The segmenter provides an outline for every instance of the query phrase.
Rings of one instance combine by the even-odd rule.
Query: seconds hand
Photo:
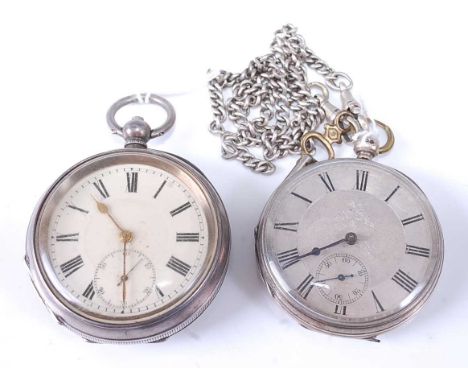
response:
[[[144,259],[140,259],[126,274],[126,275],[121,276],[119,283],[116,285],[119,286],[124,282],[124,278],[126,282],[127,280],[128,282],[128,276],[143,260]]]

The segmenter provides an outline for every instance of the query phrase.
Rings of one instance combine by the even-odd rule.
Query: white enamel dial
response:
[[[69,298],[89,312],[110,317],[129,317],[150,312],[170,305],[187,293],[194,284],[206,266],[209,235],[206,217],[193,191],[177,177],[164,170],[142,164],[120,164],[101,168],[69,185],[68,189],[54,204],[47,229],[47,251],[54,276],[65,290]]]
[[[287,180],[277,191],[266,207],[260,229],[260,263],[270,288],[281,291],[282,301],[311,319],[332,325],[367,325],[402,318],[404,310],[425,299],[432,290],[439,275],[443,257],[442,240],[438,223],[432,208],[419,188],[401,173],[370,161],[360,160],[336,160],[309,167],[300,174]],[[345,334],[355,335],[359,332],[348,332],[338,329]]]

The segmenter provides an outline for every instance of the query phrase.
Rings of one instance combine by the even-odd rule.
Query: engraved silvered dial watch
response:
[[[262,214],[256,234],[256,248],[261,275],[275,299],[305,327],[343,336],[371,339],[409,319],[423,304],[432,292],[440,273],[443,256],[443,240],[438,220],[427,198],[413,181],[398,171],[367,159],[336,159],[316,163],[312,161],[295,170],[272,195]]]
[[[264,175],[276,170],[273,161],[291,154],[299,154],[296,166],[268,200],[255,231],[256,253],[261,276],[271,294],[287,312],[305,327],[334,335],[375,340],[378,335],[410,319],[423,305],[434,289],[441,271],[443,260],[443,237],[435,212],[421,189],[408,176],[371,159],[390,150],[395,142],[392,130],[385,124],[369,117],[362,105],[352,95],[353,83],[348,75],[334,70],[306,46],[304,40],[290,24],[276,31],[271,53],[252,60],[247,69],[240,73],[221,72],[210,81],[209,87],[214,117],[209,130],[222,138],[223,158],[238,160],[247,167]],[[348,144],[354,148],[356,158],[335,159],[335,146]],[[322,76],[323,81],[312,82],[308,80],[310,74]],[[319,161],[319,150],[326,154],[326,160]],[[255,149],[263,151],[263,158],[258,157]],[[379,145],[379,138],[385,138],[385,144]]]
[[[95,155],[73,166],[56,180],[40,201],[31,219],[27,237],[27,262],[33,283],[42,299],[57,321],[88,340],[95,342],[128,343],[160,341],[181,330],[199,316],[208,306],[221,286],[227,267],[230,244],[229,222],[222,202],[212,185],[194,165],[175,155],[146,148],[147,141],[164,133],[174,124],[175,114],[172,105],[166,100],[154,94],[139,94],[121,99],[110,108],[107,119],[112,131],[125,139],[125,148]],[[141,117],[135,117],[122,127],[115,121],[115,114],[122,107],[132,103],[157,104],[167,112],[167,121],[161,126],[153,130]]]

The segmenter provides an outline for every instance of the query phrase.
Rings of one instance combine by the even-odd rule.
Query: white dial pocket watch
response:
[[[222,202],[212,185],[198,169],[184,159],[169,153],[147,149],[146,141],[164,134],[175,122],[175,113],[171,103],[155,94],[140,94],[120,99],[108,110],[107,121],[112,131],[125,139],[125,148],[95,155],[75,165],[58,178],[42,198],[32,216],[28,232],[26,261],[29,267],[32,281],[42,300],[59,322],[90,341],[121,343],[152,342],[162,340],[184,328],[200,315],[212,301],[222,283],[227,267],[230,244],[229,222]],[[160,128],[153,129],[140,117],[135,117],[122,127],[116,123],[115,114],[122,107],[132,103],[148,103],[158,105],[166,111],[167,119]]]
[[[366,116],[361,106],[351,95],[352,81],[346,74],[334,71],[308,48],[294,27],[287,25],[277,32],[272,47],[273,53],[253,60],[248,68],[240,74],[222,72],[210,82],[210,92],[215,118],[210,127],[211,131],[222,136],[224,157],[237,159],[257,172],[268,173],[274,170],[272,160],[293,153],[301,154],[295,168],[271,196],[263,211],[255,233],[256,251],[260,273],[270,292],[280,305],[304,327],[335,335],[376,340],[376,336],[408,320],[422,307],[437,283],[443,262],[443,239],[441,229],[431,204],[421,190],[410,178],[398,171],[373,161],[372,157],[392,149],[394,138],[389,127]],[[335,159],[333,144],[353,142],[357,159]],[[328,160],[318,162],[314,159],[316,142],[326,148]],[[308,83],[307,72],[310,68],[325,77],[325,82]],[[341,94],[342,108],[336,108],[328,99],[331,90]],[[379,147],[376,126],[387,134],[386,144]],[[257,159],[249,147],[264,148],[264,159]],[[226,131],[225,120],[231,120],[238,132]],[[231,88],[232,97],[225,102],[223,98],[227,88]],[[249,111],[258,108],[256,117],[249,118]]]

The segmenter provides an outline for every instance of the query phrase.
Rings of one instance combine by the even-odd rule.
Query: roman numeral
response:
[[[127,191],[131,193],[135,193],[137,192],[138,180],[138,173],[136,172],[130,172],[132,173],[127,172],[126,174],[127,180]]]
[[[405,253],[408,254],[424,257],[428,258],[430,254],[430,249],[427,248],[410,245],[407,244]]]
[[[108,193],[106,188],[103,183],[102,180],[98,180],[98,182],[93,182],[93,184],[97,190],[103,198],[107,198],[109,197],[109,193]]]
[[[385,200],[385,202],[387,202],[393,197],[395,193],[399,190],[400,186],[398,185],[389,195]]]
[[[87,214],[90,212],[87,210],[85,210],[76,206],[68,204],[67,207],[83,213]]]
[[[291,196],[292,195],[308,203],[312,203],[313,202],[309,199],[301,195],[294,192],[291,192]]]
[[[176,241],[179,242],[198,242],[199,240],[199,233],[176,233]]]
[[[171,256],[171,257],[166,265],[166,266],[185,277],[187,275],[191,268],[191,266],[179,259],[173,256]]]
[[[376,313],[382,312],[385,310],[372,289],[371,291],[373,298],[376,309]]]
[[[319,174],[319,176],[322,181],[330,192],[335,191],[334,185],[333,184],[327,172],[322,173],[324,174]]]
[[[299,222],[291,222],[289,223],[275,223],[274,225],[274,229],[283,230],[294,232],[297,232]]]
[[[91,281],[85,290],[82,295],[90,300],[92,300],[95,295],[94,287],[93,286],[93,282]]]
[[[278,259],[279,263],[283,270],[284,269],[285,269],[299,261],[299,257],[297,248],[289,250],[280,253],[276,255]]]
[[[68,277],[79,269],[84,265],[83,261],[80,255],[79,255],[74,258],[60,265],[60,268],[65,277]]]
[[[161,296],[159,297],[163,297],[165,296],[161,289],[156,285],[155,284],[155,288],[156,292]]]
[[[79,233],[74,233],[70,234],[65,234],[57,235],[56,237],[56,241],[59,242],[65,242],[78,241],[79,237]]]
[[[186,203],[182,205],[171,211],[170,212],[171,216],[173,217],[182,212],[186,210],[191,207],[191,203],[190,202],[186,202]]]
[[[167,182],[168,181],[164,180],[159,187],[153,197],[154,198],[156,199],[163,188],[166,184]]]
[[[335,308],[334,313],[337,314],[342,315],[346,315],[346,311],[347,307],[345,306],[335,305]]]
[[[402,224],[405,225],[411,224],[419,221],[424,220],[424,218],[422,214],[418,214],[418,215],[404,219],[402,220]]]
[[[368,179],[368,175],[369,175],[368,171],[356,170],[356,189],[362,191],[366,191]]]
[[[415,289],[418,284],[416,281],[403,271],[400,268],[392,278],[395,282],[409,293],[410,293]]]
[[[308,275],[299,285],[296,289],[303,298],[306,299],[313,288],[315,286],[311,283],[314,277],[310,274],[308,274]]]

